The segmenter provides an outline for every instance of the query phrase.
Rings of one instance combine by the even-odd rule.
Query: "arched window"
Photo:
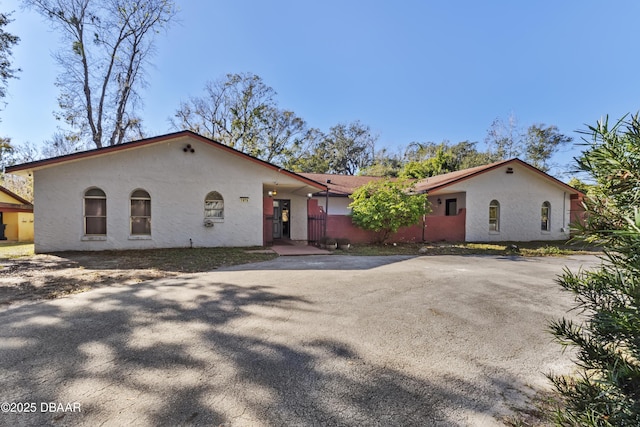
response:
[[[130,199],[131,207],[130,215],[131,229],[131,235],[151,235],[151,199],[149,193],[141,188],[132,192]]]
[[[542,205],[541,210],[541,231],[550,231],[550,210],[551,206],[549,202],[545,201]]]
[[[224,217],[224,201],[222,195],[216,191],[212,191],[206,195],[205,200],[205,219],[222,220]]]
[[[496,200],[491,200],[489,207],[489,231],[493,231],[497,232],[500,228],[500,203]]]
[[[84,213],[85,235],[106,235],[106,195],[103,190],[96,188],[91,188],[86,191],[84,195]]]

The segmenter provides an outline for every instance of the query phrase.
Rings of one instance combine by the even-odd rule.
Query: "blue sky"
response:
[[[189,96],[200,95],[206,82],[230,73],[253,72],[276,91],[279,106],[296,112],[311,126],[326,131],[333,125],[359,120],[379,135],[378,148],[398,149],[414,141],[478,141],[481,149],[492,120],[514,114],[523,128],[535,123],[553,124],[579,142],[580,136],[575,133],[608,114],[612,119],[640,109],[639,59],[636,50],[640,1],[625,0],[605,2],[591,0],[539,1],[487,0],[324,1],[284,0],[178,0],[180,22],[158,37],[153,65],[148,71],[142,115],[146,132],[150,136],[172,131],[168,119]],[[39,143],[51,137],[57,126],[52,114],[56,107],[57,90],[53,84],[59,71],[50,54],[58,48],[58,37],[38,15],[20,9],[19,0],[0,0],[1,11],[15,10],[9,30],[22,39],[14,51],[14,65],[23,69],[19,79],[10,82],[6,108],[0,112],[0,135],[11,137],[14,143]],[[553,159],[560,165],[569,164],[581,149],[571,145]]]

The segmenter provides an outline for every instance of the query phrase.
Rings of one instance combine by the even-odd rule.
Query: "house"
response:
[[[415,184],[415,192],[427,193],[432,211],[420,224],[399,230],[390,240],[395,241],[460,241],[475,242],[508,241],[563,240],[569,239],[570,224],[580,217],[582,193],[553,177],[518,159],[512,159],[419,180]],[[375,240],[373,233],[359,229],[352,224],[349,217],[351,199],[347,198],[358,187],[369,181],[382,178],[355,176],[342,176],[323,174],[300,174],[310,179],[327,185],[328,191],[314,196],[310,210],[314,212],[328,212],[327,235],[335,238],[346,237],[355,243]]]
[[[34,222],[33,205],[27,200],[1,186],[0,187],[0,241],[7,241],[28,242],[33,241],[34,235]]]
[[[0,194],[10,198],[0,204],[7,227],[7,238],[19,240],[32,238],[24,224],[35,224],[35,249],[37,253],[72,250],[140,249],[178,247],[259,246],[285,241],[304,244],[317,242],[321,236],[349,238],[354,243],[375,241],[374,233],[354,227],[349,214],[350,196],[356,188],[378,177],[293,173],[189,131],[175,133],[8,167],[5,172],[33,176],[35,206],[6,191]],[[419,224],[402,229],[392,236],[391,241],[508,241],[561,240],[569,238],[569,223],[579,216],[580,192],[519,159],[513,159],[420,180],[415,183],[415,191],[427,193],[433,211]]]
[[[34,185],[35,250],[38,253],[71,250],[87,251],[181,247],[260,246],[281,239],[304,243],[308,240],[308,200],[311,194],[326,190],[327,186],[188,131],[170,134],[23,164],[7,168],[6,173],[33,175]]]

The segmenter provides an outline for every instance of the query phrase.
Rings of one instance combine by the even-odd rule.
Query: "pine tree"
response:
[[[589,174],[596,184],[585,202],[587,214],[586,223],[579,227],[580,239],[604,247],[603,262],[598,268],[575,273],[566,271],[558,281],[561,286],[575,295],[576,308],[581,317],[581,322],[563,319],[550,323],[551,331],[562,345],[574,349],[578,373],[574,376],[550,376],[551,381],[563,397],[564,405],[557,415],[557,425],[618,426],[640,426],[640,121],[637,115],[622,119],[610,127],[607,119],[584,132],[592,137],[578,161],[579,169]]]

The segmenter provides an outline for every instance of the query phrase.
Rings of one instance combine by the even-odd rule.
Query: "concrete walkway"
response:
[[[308,245],[295,245],[288,244],[284,245],[275,245],[270,248],[280,256],[291,256],[314,255],[326,255],[332,253],[327,250],[320,249],[316,247]]]

